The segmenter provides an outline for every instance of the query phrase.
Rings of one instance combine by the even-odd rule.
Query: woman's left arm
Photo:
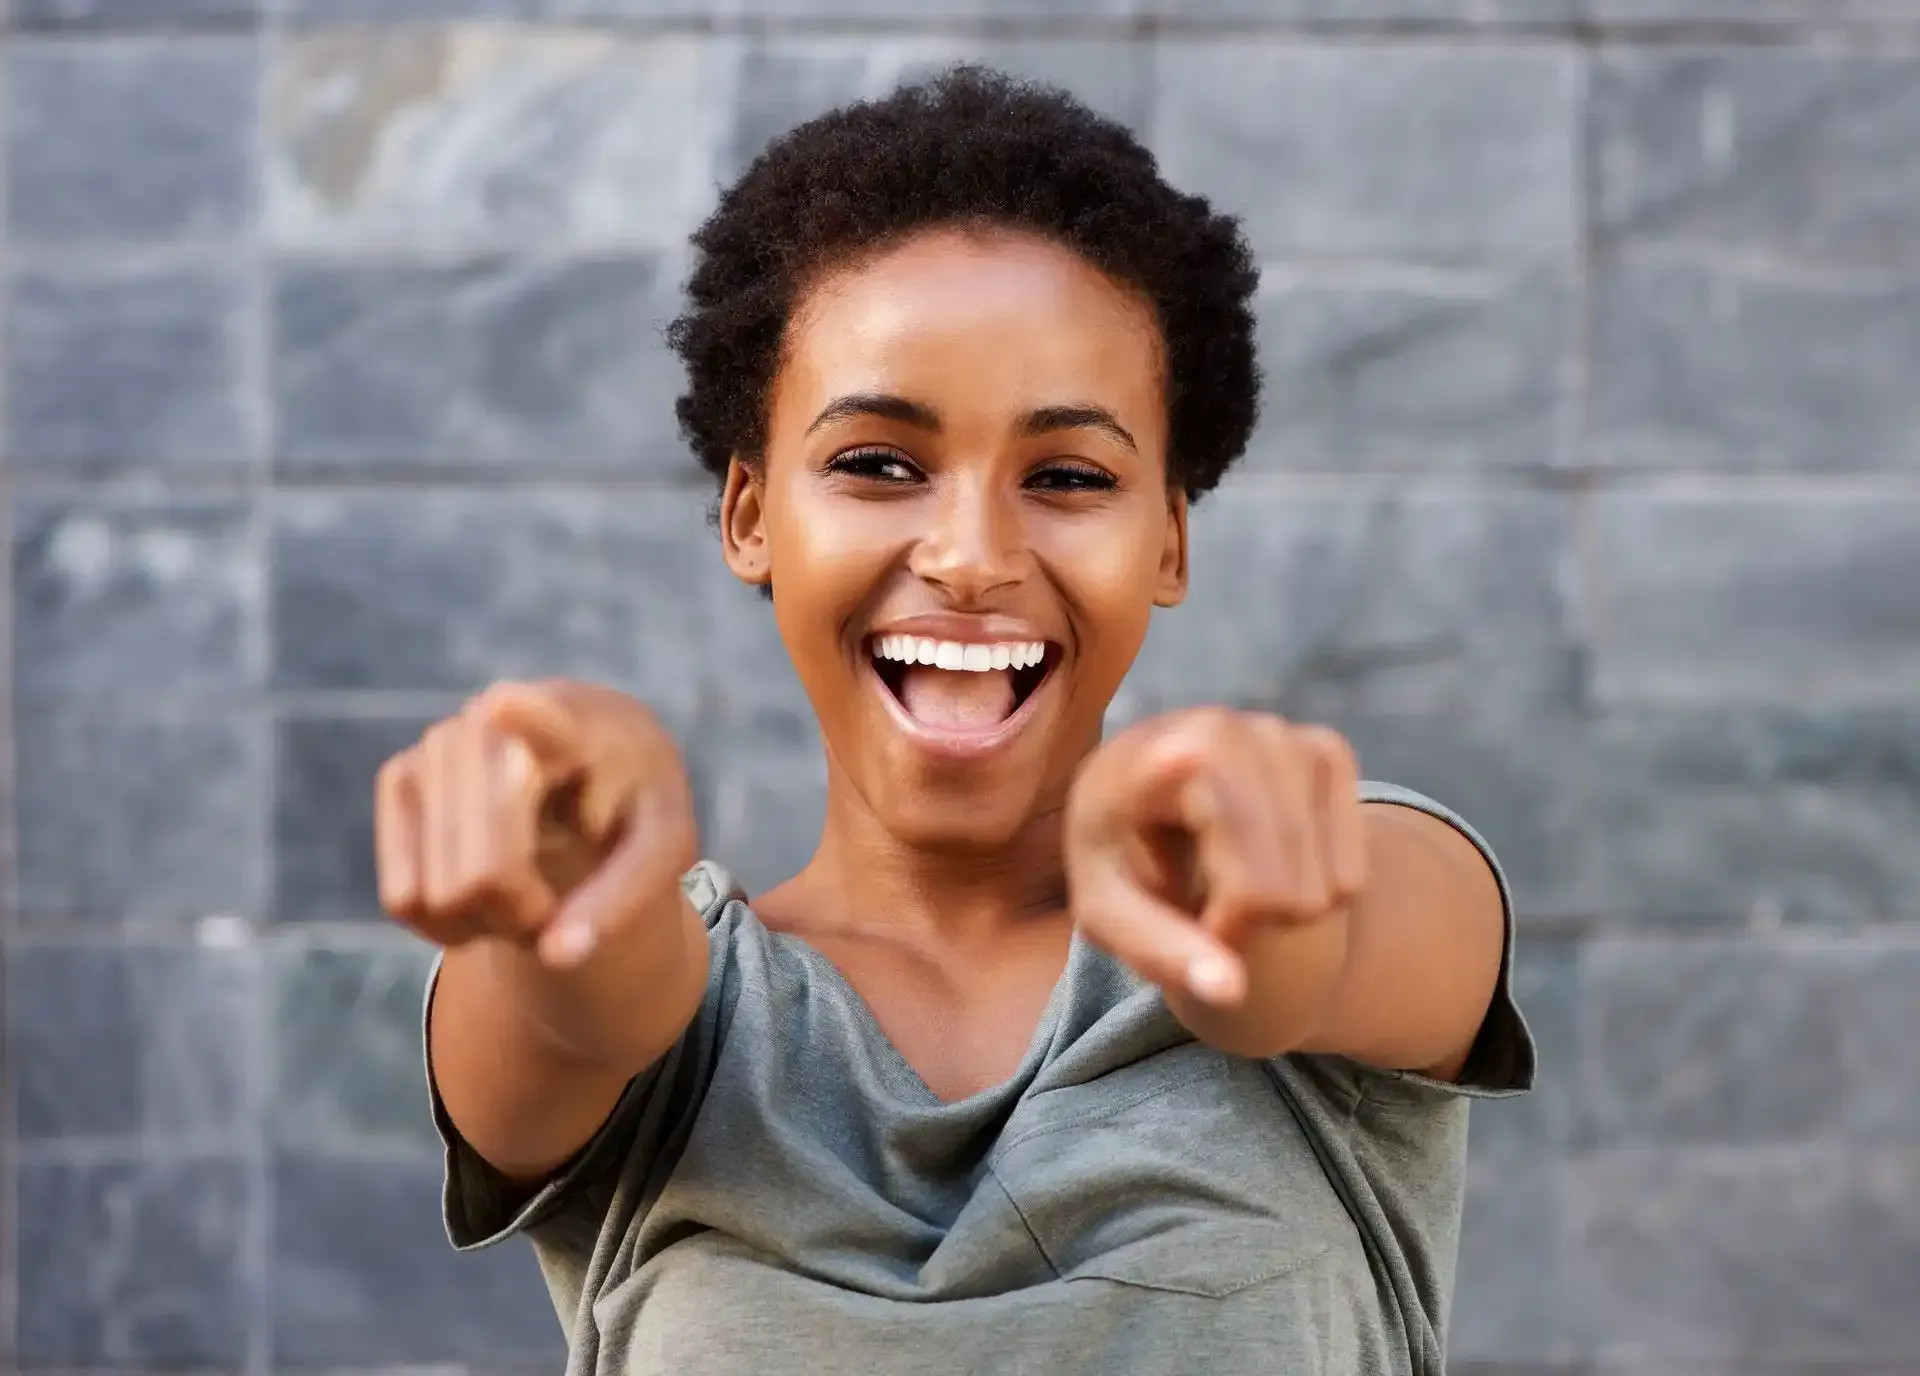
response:
[[[1140,724],[1100,747],[1077,782],[1068,810],[1066,853],[1074,913],[1086,934],[1161,987],[1170,1008],[1199,1039],[1228,1052],[1262,1058],[1302,1051],[1343,1056],[1372,1065],[1450,1080],[1461,1075],[1493,999],[1505,957],[1507,919],[1501,885],[1481,849],[1457,827],[1408,805],[1362,801],[1352,749],[1337,733],[1260,714],[1203,708]]]
[[[1344,929],[1343,955],[1321,988],[1298,988],[1303,964],[1314,978],[1315,962],[1297,960],[1297,948],[1315,939],[1309,929],[1272,924],[1254,933],[1241,953],[1248,970],[1248,995],[1239,1008],[1175,1007],[1194,1034],[1210,1042],[1246,1047],[1253,1054],[1272,1055],[1298,1051],[1344,1056],[1382,1069],[1415,1071],[1448,1082],[1460,1076],[1491,1005],[1505,953],[1506,922],[1501,889],[1484,855],[1463,833],[1440,818],[1397,804],[1363,804],[1368,850],[1368,880],[1346,908],[1323,919]],[[1318,1016],[1304,1032],[1284,1011],[1290,1005],[1319,1006]],[[1223,1015],[1241,1026],[1214,1026]]]

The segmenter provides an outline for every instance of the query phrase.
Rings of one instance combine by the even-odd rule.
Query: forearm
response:
[[[1350,906],[1307,925],[1266,927],[1245,946],[1249,994],[1237,1008],[1221,1010],[1170,999],[1170,1006],[1197,1038],[1238,1055],[1270,1056],[1302,1051],[1347,1056],[1382,1068],[1414,1070],[1449,1079],[1460,1073],[1491,1000],[1503,955],[1504,925],[1500,893],[1491,869],[1472,842],[1441,820],[1408,808],[1384,804],[1367,806],[1368,881]]]
[[[513,1180],[537,1180],[561,1165],[592,1138],[630,1080],[670,1050],[696,1013],[707,983],[708,949],[704,924],[677,888],[658,919],[637,921],[620,934],[609,934],[587,962],[570,969],[554,969],[520,946],[495,939],[475,940],[446,952],[429,1016],[429,1054],[442,1101],[460,1134],[485,1160]]]

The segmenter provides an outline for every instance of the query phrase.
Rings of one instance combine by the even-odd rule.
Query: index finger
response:
[[[1069,862],[1069,900],[1074,921],[1087,938],[1161,989],[1184,989],[1208,1004],[1225,1007],[1236,1006],[1245,995],[1247,979],[1243,961],[1237,954],[1176,907],[1156,897],[1130,874],[1119,854],[1103,849],[1099,854]]]

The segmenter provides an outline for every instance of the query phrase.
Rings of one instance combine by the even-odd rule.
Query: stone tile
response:
[[[778,719],[796,714],[811,717],[810,705],[776,625],[772,604],[758,595],[758,589],[740,583],[725,566],[716,535],[710,539],[710,548],[693,556],[708,560],[710,610],[707,653],[711,656],[712,690],[709,706],[714,715],[742,720],[765,710]]]
[[[1609,242],[1694,244],[1840,268],[1920,264],[1920,61],[1912,57],[1785,48],[1641,49],[1611,49],[1594,68],[1592,138],[1597,229]],[[1727,0],[1731,18],[1757,18],[1752,0]],[[1802,14],[1836,18],[1840,5],[1800,4]],[[1920,5],[1877,5],[1920,19]]]
[[[1566,658],[1574,643],[1565,590],[1570,515],[1557,497],[1384,478],[1373,480],[1228,484],[1196,507],[1191,525],[1191,586],[1186,604],[1159,617],[1127,688],[1170,700],[1289,704],[1321,711],[1343,704],[1385,713],[1466,711],[1492,694],[1545,701],[1570,699],[1576,690]],[[1242,614],[1250,599],[1274,612],[1251,620]]]
[[[207,719],[132,720],[34,707],[16,716],[17,912],[28,923],[176,921],[214,916],[253,917],[264,902],[268,754],[264,722],[248,713]]]
[[[17,1132],[28,1141],[67,1137],[171,1138],[236,1146],[246,1118],[243,1056],[257,1034],[250,1017],[253,964],[245,952],[157,946],[15,946],[9,952],[5,1009]]]
[[[557,1371],[565,1362],[565,1343],[532,1252],[522,1244],[465,1256],[453,1254],[439,1220],[440,1162],[336,1161],[283,1157],[273,1170],[272,1357],[276,1370],[443,1365],[491,1370],[526,1367]]]
[[[1848,1126],[1858,1140],[1909,1147],[1920,1146],[1920,1058],[1913,1054],[1920,1011],[1920,942],[1908,927],[1892,942],[1869,942],[1838,955],[1845,980],[1843,1057],[1847,1065],[1851,1099]]]
[[[1147,10],[1146,0],[930,0],[909,12],[914,23],[990,20],[1005,22],[1031,21],[1041,25],[1073,19],[1127,18],[1139,15]],[[752,19],[828,21],[873,20],[898,24],[906,14],[898,0],[719,0],[716,8],[730,15]],[[595,11],[626,11],[637,5],[644,9],[655,0],[561,0],[565,3]]]
[[[262,0],[10,0],[9,21],[15,28],[24,30],[73,28],[82,29],[167,27],[185,22],[243,21],[257,17]]]
[[[538,19],[552,14],[559,0],[276,0],[290,20],[302,21],[376,20],[386,22],[406,22],[426,20],[493,19]]]
[[[1659,1363],[1663,1372],[1718,1361],[1744,1371],[1795,1365],[1836,1369],[1878,1361],[1898,1367],[1920,1349],[1920,1313],[1908,1302],[1920,1256],[1920,1155],[1910,1152],[1863,1154],[1837,1148],[1780,1153],[1657,1150],[1607,1155],[1577,1162],[1571,1191],[1576,1292],[1582,1296],[1585,1347],[1600,1361]]]
[[[1642,709],[1609,714],[1598,726],[1593,842],[1596,874],[1605,912],[1647,920],[1720,920],[1768,926],[1782,922],[1840,926],[1912,921],[1920,912],[1920,857],[1910,839],[1920,832],[1920,716],[1904,711],[1755,711],[1709,707],[1694,709]]]
[[[1582,1022],[1584,1012],[1580,948],[1574,942],[1541,940],[1522,930],[1515,945],[1512,994],[1527,1020],[1539,1050],[1539,1074],[1534,1092],[1519,1098],[1476,1103],[1471,1110],[1471,1145],[1474,1159],[1517,1160],[1564,1152],[1577,1145],[1580,1123],[1578,1110],[1582,1076]]]
[[[1535,23],[1570,20],[1580,15],[1582,0],[1142,0],[1146,13],[1187,22],[1217,20],[1281,23],[1305,22],[1350,24],[1408,22],[1438,23],[1471,28],[1507,22]]]
[[[1566,411],[1572,397],[1572,298],[1569,279],[1559,272],[1400,271],[1356,277],[1307,269],[1293,272],[1268,269],[1259,298],[1259,356],[1265,376],[1262,424],[1244,464],[1257,471],[1467,470],[1552,467],[1566,458]]]
[[[655,490],[612,494],[539,491],[480,493],[446,491],[283,495],[276,504],[273,580],[276,685],[287,688],[417,690],[467,694],[496,679],[557,676],[603,681],[635,693],[668,717],[690,717],[705,694],[707,617],[703,596],[674,596],[676,582],[704,591],[718,555],[703,515],[704,496]]]
[[[817,724],[808,708],[768,708],[725,716],[715,727],[705,749],[697,785],[703,801],[703,850],[721,863],[752,893],[763,892],[797,873],[815,853],[824,820],[826,770]]]
[[[1264,257],[1319,253],[1342,257],[1566,253],[1574,245],[1576,63],[1570,53],[1546,49],[1338,46],[1312,47],[1238,39],[1228,42],[1164,40],[1158,51],[1154,144],[1168,179],[1246,217],[1250,239]]]
[[[240,265],[225,266],[46,268],[16,267],[8,279],[7,366],[9,458],[26,470],[85,476],[145,469],[237,471],[254,457],[247,295]]]
[[[19,1272],[18,1360],[24,1369],[239,1370],[244,1360],[249,1309],[260,1299],[244,1265],[249,1194],[245,1166],[223,1161],[76,1163],[31,1159],[17,1166],[18,1254],[32,1261]]]
[[[438,1162],[438,1141],[430,1116],[423,1066],[422,1033],[423,995],[433,952],[410,943],[389,948],[356,950],[286,949],[273,953],[274,1066],[270,1124],[273,1138],[282,1148],[310,1153],[413,1155]]]
[[[578,260],[492,258],[460,264],[362,264],[312,261],[282,266],[273,291],[281,461],[291,469],[390,471],[408,465],[468,473],[510,471],[684,474],[697,471],[675,428],[673,405],[682,376],[665,343],[663,329],[678,309],[678,268],[656,256]]]
[[[1897,490],[1782,487],[1730,490],[1612,491],[1594,499],[1591,545],[1596,693],[1605,706],[1779,706],[1812,711],[1844,706],[1909,705],[1911,684],[1920,681],[1920,603],[1909,591],[1920,584],[1920,503]]]
[[[292,719],[278,723],[276,785],[273,819],[275,850],[273,916],[281,921],[366,919],[380,916],[373,853],[373,782],[379,766],[390,756],[414,744],[432,719],[424,717],[400,719]]]
[[[1739,936],[1704,940],[1603,940],[1588,948],[1585,964],[1584,1108],[1590,1140],[1604,1146],[1769,1146],[1816,1142],[1838,1137],[1849,1096],[1843,1045],[1845,1018],[1844,986],[1819,947],[1808,942]]]
[[[1534,925],[1592,911],[1587,855],[1580,843],[1586,834],[1587,762],[1585,741],[1571,706],[1524,702],[1500,708],[1492,701],[1471,714],[1386,709],[1301,698],[1301,706],[1290,710],[1279,703],[1283,716],[1324,724],[1342,732],[1355,748],[1367,775],[1409,787],[1435,798],[1465,817],[1494,849],[1510,881],[1522,933]]]
[[[930,32],[914,36],[786,37],[754,40],[743,45],[735,78],[737,89],[730,125],[722,140],[718,176],[731,182],[773,138],[848,101],[883,97],[901,84],[925,78],[959,62],[979,63],[1015,76],[1064,88],[1096,110],[1139,131],[1145,130],[1152,93],[1149,48],[1126,39],[986,39]],[[1031,6],[1005,0],[1005,6],[1031,14]],[[893,0],[880,7],[897,13]]]
[[[1192,533],[1192,589],[1187,605],[1161,616],[1116,704],[1116,718],[1208,701],[1331,724],[1353,740],[1366,773],[1429,793],[1464,813],[1486,834],[1509,868],[1523,916],[1577,907],[1583,775],[1581,666],[1563,595],[1567,511],[1557,499],[1418,486],[1399,481],[1227,488],[1197,508]],[[1271,611],[1250,620],[1243,608],[1255,603]]]
[[[529,244],[547,251],[558,242],[677,248],[714,202],[713,47],[697,37],[494,26],[393,28],[369,25],[298,33],[282,47],[268,73],[267,180],[270,231],[279,243],[432,243]]]
[[[246,501],[230,498],[20,494],[13,503],[14,686],[23,697],[150,700],[154,694],[230,693],[258,686],[253,650],[260,607]]]
[[[253,216],[256,46],[245,37],[168,37],[15,42],[7,55],[6,142],[9,161],[8,227],[15,243],[48,245],[227,237],[243,232]]]
[[[1595,283],[1592,334],[1592,398],[1587,449],[1595,463],[1665,471],[1701,470],[1719,473],[1920,473],[1920,404],[1908,383],[1920,364],[1920,283],[1802,277],[1732,264],[1615,260],[1602,264]]]
[[[1453,1309],[1446,1340],[1450,1372],[1462,1361],[1547,1362],[1573,1357],[1565,1271],[1568,1260],[1563,1162],[1550,1154],[1523,1162],[1470,1159]]]

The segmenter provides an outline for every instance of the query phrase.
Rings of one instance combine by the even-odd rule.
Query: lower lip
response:
[[[865,668],[873,686],[902,732],[928,753],[955,760],[977,759],[991,754],[1009,744],[1031,721],[1036,714],[1041,697],[1048,692],[1057,673],[1057,665],[1048,671],[1041,681],[1008,718],[987,731],[955,731],[931,726],[913,717],[883,681],[869,659]]]

